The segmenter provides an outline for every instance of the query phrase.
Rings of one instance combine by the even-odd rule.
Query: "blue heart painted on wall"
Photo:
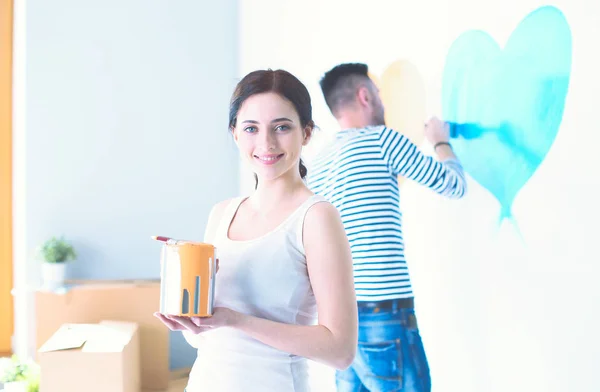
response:
[[[444,119],[451,123],[452,145],[468,174],[494,195],[501,205],[500,219],[510,218],[512,205],[517,194],[541,164],[556,138],[562,119],[570,77],[572,44],[570,28],[563,14],[556,7],[544,6],[530,13],[513,32],[503,51],[487,33],[480,31],[469,31],[461,35],[453,44],[447,56],[443,75],[442,106]]]

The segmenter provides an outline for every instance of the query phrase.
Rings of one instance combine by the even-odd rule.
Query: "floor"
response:
[[[177,380],[173,380],[170,384],[168,391],[169,392],[183,392],[186,386],[187,382],[187,376],[183,378]]]
[[[187,384],[188,376],[190,369],[180,369],[182,370],[171,371],[171,379],[169,384],[169,388],[166,392],[183,392]],[[144,390],[141,392],[161,392],[163,391],[151,390],[153,391],[148,390]]]
[[[164,392],[183,392],[186,386],[188,378],[189,369],[182,369],[184,370],[173,371],[171,374],[171,380],[169,385],[169,389]],[[4,391],[2,382],[0,384],[0,392]],[[145,390],[142,392],[161,392],[155,390],[149,391]]]
[[[334,371],[330,368],[313,362],[309,362],[310,366],[309,370],[310,378],[311,390],[322,392],[336,392]],[[172,372],[170,385],[167,392],[183,392],[186,386],[189,372],[189,369],[182,369],[184,370]],[[151,391],[143,391],[147,392]]]
[[[171,380],[169,386],[168,392],[183,392],[186,386],[190,369],[184,369],[180,370],[171,372]]]
[[[322,392],[335,392],[334,372],[329,368],[312,362],[309,371],[311,378],[311,384],[312,390]],[[169,388],[166,392],[183,392],[187,384],[188,376],[190,369],[183,369],[171,372],[171,379]],[[161,392],[163,391],[151,390],[144,390],[141,392]],[[2,385],[0,382],[0,392],[3,392]]]

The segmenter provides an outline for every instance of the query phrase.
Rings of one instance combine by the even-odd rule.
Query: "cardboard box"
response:
[[[140,392],[141,388],[140,371],[140,342],[137,324],[124,322],[110,321],[103,321],[97,324],[63,324],[38,351],[38,360],[41,372],[40,377],[40,389],[45,392],[78,392],[84,390],[88,392]]]
[[[36,347],[40,348],[61,325],[67,323],[97,323],[103,320],[116,320],[138,323],[140,338],[142,388],[162,391],[168,388],[169,376],[169,329],[152,314],[158,310],[160,298],[160,281],[78,281],[67,287],[64,292],[36,291]]]
[[[161,287],[160,312],[164,314],[187,316],[210,317],[213,312],[216,266],[216,249],[213,245],[197,242],[172,240],[162,246],[161,267]]]

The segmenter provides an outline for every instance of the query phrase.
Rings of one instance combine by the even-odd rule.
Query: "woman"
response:
[[[209,318],[189,318],[156,314],[171,330],[182,330],[188,342],[199,350],[190,377],[186,392],[207,391],[215,392],[248,391],[308,391],[307,358],[341,369],[347,368],[354,359],[357,342],[357,308],[354,288],[350,247],[338,212],[329,202],[309,190],[303,180],[307,171],[300,158],[302,147],[310,141],[314,126],[310,96],[305,86],[294,76],[283,70],[253,71],[240,81],[231,99],[229,126],[243,159],[255,172],[256,186],[252,195],[222,202],[214,206],[209,217],[204,241],[216,245],[219,255],[219,269],[216,287],[214,315]]]

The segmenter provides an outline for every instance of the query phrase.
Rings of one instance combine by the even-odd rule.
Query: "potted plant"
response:
[[[60,287],[64,285],[65,279],[66,263],[71,260],[75,260],[76,254],[73,247],[63,238],[52,237],[42,245],[39,252],[42,260],[42,275],[44,286],[51,289]]]
[[[17,356],[13,355],[12,358],[4,358],[0,359],[0,382],[4,384],[4,392],[30,392],[30,379],[35,378],[36,374],[34,364],[21,361]]]

